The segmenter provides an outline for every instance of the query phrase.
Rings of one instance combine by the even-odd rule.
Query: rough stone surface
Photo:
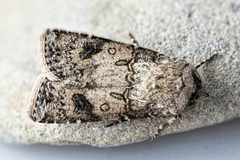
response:
[[[37,40],[46,28],[60,28],[69,30],[89,33],[114,40],[130,43],[127,32],[133,33],[140,46],[152,49],[165,54],[187,60],[191,64],[196,64],[210,56],[215,50],[220,54],[214,60],[198,69],[205,87],[210,96],[197,104],[195,108],[183,114],[181,120],[175,124],[164,129],[160,135],[185,131],[218,123],[238,117],[240,112],[240,1],[233,0],[225,1],[220,0],[216,1],[194,1],[188,0],[182,1],[168,0],[170,1],[158,0],[149,1],[141,0],[124,0],[114,1],[110,0],[58,1],[34,1],[26,0],[22,1],[12,0],[8,1],[4,0],[0,2],[0,74],[1,78],[0,89],[0,135],[2,139],[13,142],[24,143],[45,143],[62,145],[67,144],[89,144],[95,146],[104,147],[120,145],[142,141],[148,139],[159,124],[158,119],[147,120],[136,120],[124,123],[105,129],[101,122],[80,124],[41,124],[33,122],[27,115],[27,111],[30,92],[34,82],[41,72],[37,58]]]

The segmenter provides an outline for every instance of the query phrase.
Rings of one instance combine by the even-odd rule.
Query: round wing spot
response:
[[[104,112],[108,111],[110,108],[110,106],[106,103],[105,103],[101,105],[100,108],[101,111]]]
[[[116,54],[116,48],[109,48],[108,51],[108,53],[112,55]]]

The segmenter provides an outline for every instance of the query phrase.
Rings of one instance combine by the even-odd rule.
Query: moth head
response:
[[[201,78],[196,68],[191,65],[189,65],[190,70],[189,73],[191,73],[187,79],[186,76],[184,81],[191,90],[189,90],[189,93],[183,93],[186,94],[184,95],[189,97],[188,100],[188,101],[184,107],[186,110],[191,108],[195,106],[198,101],[208,96],[207,92],[205,90],[202,86]]]
[[[188,102],[186,106],[185,105],[185,109],[187,109],[191,108],[200,100],[204,98],[209,96],[205,90],[205,89],[203,86],[202,88],[202,84],[200,76],[196,68],[191,65],[188,66],[191,68],[192,83],[192,87],[193,85],[194,90],[191,94]]]

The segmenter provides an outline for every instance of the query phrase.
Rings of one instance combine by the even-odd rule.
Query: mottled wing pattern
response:
[[[40,77],[33,90],[29,113],[30,117],[35,121],[47,123],[68,123],[102,121],[112,121],[133,119],[150,117],[155,116],[159,117],[178,114],[179,110],[185,107],[191,95],[197,89],[185,83],[183,73],[192,74],[186,68],[189,64],[185,61],[169,57],[147,49],[106,39],[88,35],[58,30],[47,30],[40,40],[40,47],[39,52],[44,73]],[[188,99],[182,103],[181,106],[178,105],[179,97]],[[191,93],[188,97],[184,96],[182,92],[184,89]]]

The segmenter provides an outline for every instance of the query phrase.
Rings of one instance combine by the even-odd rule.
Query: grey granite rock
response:
[[[119,124],[112,127],[104,128],[102,123],[64,124],[41,124],[35,123],[28,118],[27,111],[30,92],[36,78],[41,73],[37,58],[37,40],[46,28],[58,28],[89,33],[119,41],[130,43],[127,33],[132,32],[141,46],[155,50],[162,53],[184,59],[191,63],[196,64],[210,56],[216,51],[220,54],[211,62],[199,68],[203,83],[210,96],[197,104],[193,109],[185,112],[177,123],[164,129],[160,134],[162,135],[185,131],[215,124],[235,118],[240,116],[240,1],[233,0],[225,1],[221,0],[215,1],[199,0],[195,1],[187,0],[171,0],[167,1],[161,0],[146,1],[142,0],[84,0],[80,1],[76,0],[50,1],[45,0],[39,1],[26,0],[22,1],[12,0],[2,0],[0,4],[0,75],[1,79],[0,88],[0,138],[11,142],[26,143],[45,143],[62,145],[69,144],[87,144],[102,147],[115,146],[148,140],[158,125],[158,119],[146,120],[136,120]]]

